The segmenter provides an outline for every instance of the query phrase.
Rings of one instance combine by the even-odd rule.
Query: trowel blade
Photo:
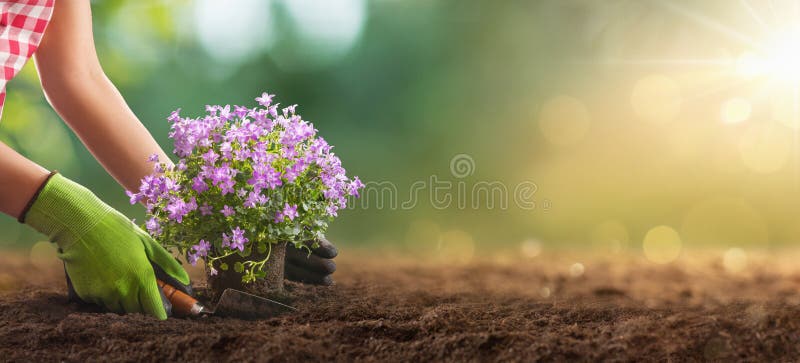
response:
[[[272,300],[230,288],[224,291],[214,311],[214,315],[238,318],[248,320],[263,319],[273,317],[289,311],[296,311],[297,309],[288,305]]]

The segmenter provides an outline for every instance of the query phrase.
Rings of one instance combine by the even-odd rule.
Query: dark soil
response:
[[[214,317],[160,321],[145,316],[98,313],[67,302],[60,269],[35,268],[20,257],[0,257],[0,289],[6,292],[0,298],[0,360],[7,361],[333,361],[611,361],[697,361],[701,360],[792,361],[800,358],[800,275],[791,269],[781,270],[767,259],[738,274],[726,273],[715,255],[676,265],[656,266],[634,257],[584,258],[585,274],[576,277],[570,274],[570,265],[577,259],[559,255],[527,260],[488,260],[463,266],[405,262],[379,254],[357,255],[342,256],[335,287],[318,287],[287,284],[300,312],[259,322]]]

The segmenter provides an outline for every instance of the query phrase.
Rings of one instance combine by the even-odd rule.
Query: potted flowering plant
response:
[[[348,178],[339,158],[331,151],[332,147],[319,136],[313,125],[296,113],[296,104],[282,109],[272,102],[273,95],[265,93],[255,99],[261,107],[249,108],[241,106],[206,106],[207,115],[196,118],[181,117],[179,108],[168,117],[171,127],[170,137],[174,142],[174,153],[180,160],[175,164],[161,162],[154,154],[150,159],[154,164],[154,174],[144,177],[137,192],[128,192],[132,203],[145,202],[147,213],[145,228],[165,246],[177,248],[192,265],[203,259],[212,292],[216,294],[229,287],[259,292],[280,292],[283,286],[284,255],[287,242],[311,252],[307,241],[321,240],[328,226],[339,210],[346,207],[348,195],[357,197],[363,185],[358,177]]]

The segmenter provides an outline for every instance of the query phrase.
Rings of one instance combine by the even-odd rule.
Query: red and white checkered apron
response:
[[[0,0],[0,65],[2,65],[2,74],[0,74],[0,114],[1,116],[6,96],[6,84],[15,77],[35,51],[40,43],[46,27],[51,17],[55,0]]]

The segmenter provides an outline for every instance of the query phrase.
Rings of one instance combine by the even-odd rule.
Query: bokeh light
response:
[[[304,0],[283,0],[279,1],[286,9],[293,22],[298,38],[296,42],[278,52],[273,53],[272,57],[283,70],[315,69],[334,64],[346,56],[355,45],[361,34],[366,20],[367,4],[365,0],[328,0],[324,1]]]
[[[752,105],[748,100],[741,98],[731,98],[723,103],[721,110],[721,118],[723,123],[730,124],[739,124],[749,119],[752,112]]]
[[[648,231],[644,238],[642,246],[645,257],[654,263],[663,264],[669,263],[677,259],[680,255],[683,246],[683,242],[677,231],[670,227],[662,225],[653,228]]]
[[[569,272],[572,277],[578,277],[582,276],[585,272],[585,268],[583,264],[581,263],[575,262],[577,263],[572,264],[569,269]]]
[[[537,257],[541,254],[542,250],[542,244],[540,240],[534,239],[527,239],[522,242],[520,246],[520,250],[523,256],[527,258],[533,258]]]
[[[237,64],[252,58],[273,45],[275,41],[275,31],[273,27],[275,21],[272,17],[272,0],[230,0],[226,1],[204,0],[199,0],[195,3],[194,22],[194,27],[199,43],[208,54],[217,61],[233,64]]]
[[[731,248],[724,252],[723,259],[723,266],[726,271],[730,273],[739,273],[745,270],[747,266],[748,262],[747,255],[743,249],[739,248]]]

